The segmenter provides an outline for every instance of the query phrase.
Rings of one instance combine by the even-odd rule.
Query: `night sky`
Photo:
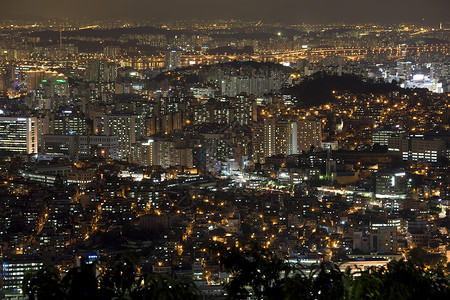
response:
[[[52,17],[78,17],[82,16],[103,18],[120,17],[154,18],[162,19],[185,18],[241,18],[274,22],[297,23],[325,23],[342,22],[357,23],[376,22],[380,23],[421,22],[428,24],[436,24],[440,22],[450,21],[450,0],[307,0],[190,0],[91,0],[24,0],[16,1],[0,0],[0,14],[11,16],[22,15]]]

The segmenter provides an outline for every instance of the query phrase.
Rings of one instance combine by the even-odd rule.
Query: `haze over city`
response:
[[[64,1],[46,0],[0,1],[0,299],[181,299],[377,299],[450,299],[450,4],[449,0],[411,1],[302,0],[258,1],[194,1],[95,0]]]
[[[259,20],[295,24],[300,23],[327,24],[340,22],[355,23],[387,23],[416,22],[426,24],[435,24],[449,20],[450,3],[445,0],[432,0],[428,1],[416,0],[403,0],[397,1],[381,0],[377,1],[343,0],[339,1],[333,0],[308,1],[304,0],[297,1],[287,0],[276,1],[260,0],[248,0],[244,1],[232,0],[228,1],[210,0],[201,0],[185,1],[179,0],[157,1],[135,0],[124,1],[114,0],[80,0],[75,2],[67,1],[43,0],[39,1],[26,0],[22,1],[2,1],[0,14],[14,16],[36,16],[56,18],[78,17],[111,18],[154,18],[162,20],[177,18],[189,19],[195,18],[218,19],[216,18]]]

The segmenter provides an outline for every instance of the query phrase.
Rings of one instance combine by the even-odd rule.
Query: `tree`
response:
[[[171,300],[191,300],[198,299],[199,295],[200,295],[194,283],[186,279],[176,280],[168,276],[154,275],[145,275],[140,278],[137,287],[130,293],[131,299],[150,300],[150,299]]]
[[[100,269],[104,270],[100,277],[100,287],[104,294],[112,297],[114,296],[120,299],[124,299],[128,295],[130,294],[132,290],[135,285],[135,279],[137,272],[137,261],[135,257],[129,252],[124,252],[126,253],[119,254],[110,261],[108,263],[106,267]]]
[[[60,280],[60,274],[49,268],[44,268],[34,274],[27,274],[23,284],[24,288],[24,294],[31,299],[52,299],[59,300],[92,299],[99,300],[108,299],[134,299],[138,300],[149,299],[173,300],[182,299],[190,300],[199,298],[199,293],[194,283],[189,279],[175,280],[169,276],[147,275],[138,275],[137,259],[130,253],[122,253],[112,259],[107,261],[89,264],[82,262],[80,266],[70,269],[66,275]]]
[[[412,261],[392,261],[385,266],[353,271],[348,267],[344,272],[335,263],[324,263],[311,267],[307,275],[300,264],[291,264],[276,256],[273,252],[255,243],[230,247],[220,243],[215,243],[210,248],[210,253],[217,257],[219,264],[232,275],[231,281],[223,284],[231,299],[245,299],[249,297],[260,299],[285,299],[289,300],[298,299],[346,299],[350,300],[369,299],[373,300],[434,299],[450,299],[450,285],[441,268],[436,268]],[[162,276],[154,274],[138,276],[137,259],[130,253],[124,253],[103,264],[83,264],[79,267],[72,268],[61,280],[57,272],[47,267],[34,274],[27,274],[24,283],[24,292],[31,299],[134,299],[189,300],[201,297],[194,283],[187,279],[175,280],[168,276]],[[96,276],[98,269],[103,270]]]
[[[311,292],[315,297],[315,299],[344,299],[344,274],[339,268],[336,264],[328,263],[324,263],[311,273],[314,279],[312,283]]]
[[[98,288],[98,283],[97,278],[95,272],[95,264],[90,264],[82,263],[81,266],[72,268],[68,272],[61,281],[61,287],[65,295],[64,299],[72,300],[81,299],[98,299],[102,292]]]
[[[248,287],[253,295],[259,299],[263,298],[270,299],[278,298],[282,293],[282,287],[283,277],[287,276],[291,270],[290,266],[276,256],[273,252],[254,243],[252,243],[243,248],[239,247],[232,247],[228,250],[223,244],[217,243],[210,248],[214,253],[218,253],[219,262],[224,268],[230,272],[234,279],[225,284],[225,288],[232,299],[246,299],[250,294]]]
[[[30,299],[47,299],[52,300],[63,299],[65,295],[61,287],[61,284],[59,274],[50,268],[46,267],[34,274],[29,272],[25,274],[23,285],[24,294],[28,295]]]
[[[335,263],[324,263],[312,267],[308,276],[300,264],[288,264],[267,249],[254,244],[237,247],[226,247],[225,245],[216,243],[211,247],[211,251],[216,254],[222,267],[232,275],[231,281],[224,285],[231,299],[244,299],[252,296],[258,299],[367,299],[379,300],[388,299],[396,300],[401,299],[450,299],[450,285],[441,269],[436,267],[428,267],[423,264],[415,264],[411,261],[392,261],[385,267],[373,267],[366,270],[353,271],[348,267],[344,272]]]

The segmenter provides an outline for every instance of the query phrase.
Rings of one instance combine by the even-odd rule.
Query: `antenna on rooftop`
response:
[[[62,30],[60,30],[60,38],[59,39],[60,49],[62,49]]]

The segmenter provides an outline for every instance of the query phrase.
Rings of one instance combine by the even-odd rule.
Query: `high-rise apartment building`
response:
[[[320,121],[316,119],[310,118],[312,119],[305,119],[297,121],[297,152],[293,153],[293,154],[297,153],[301,153],[303,151],[309,151],[312,146],[317,149],[320,145],[322,137],[322,125]]]
[[[263,122],[257,123],[253,126],[252,140],[253,148],[253,157],[256,162],[264,163],[266,157],[282,154],[285,155],[297,154],[311,149],[311,146],[319,147],[321,140],[321,122],[313,119],[301,120],[294,122],[283,122],[276,119],[268,119]]]
[[[160,166],[164,168],[168,168],[171,166],[182,166],[190,168],[194,167],[193,153],[193,149],[187,146],[178,140],[164,139],[150,139],[145,142],[135,144],[132,150],[132,155],[131,159],[133,163],[148,166]]]
[[[245,95],[237,95],[235,99],[231,100],[234,107],[235,120],[238,124],[243,125],[250,125],[254,121],[256,121],[257,115],[257,105],[254,97],[250,97],[244,94]]]
[[[113,62],[109,62],[105,59],[101,60],[90,60],[87,64],[84,77],[86,81],[95,82],[115,82],[117,75],[117,65]]]
[[[237,75],[239,76],[231,75],[232,76],[227,75],[222,78],[221,85],[222,95],[234,97],[235,96],[242,93],[258,95],[261,95],[281,88],[283,83],[283,79],[280,74],[274,73],[276,74],[264,75]]]
[[[104,115],[96,119],[94,123],[94,130],[96,134],[111,136],[111,135],[118,136],[119,142],[119,159],[124,160],[128,159],[131,154],[131,148],[138,140],[145,136],[146,131],[144,118],[139,115],[113,114],[109,115]]]
[[[166,60],[165,64],[165,68],[168,70],[172,70],[177,68],[181,66],[181,53],[178,51],[173,50],[166,53],[165,61]]]
[[[120,56],[121,50],[119,46],[108,46],[104,48],[103,53],[104,57],[109,58],[116,58]]]

